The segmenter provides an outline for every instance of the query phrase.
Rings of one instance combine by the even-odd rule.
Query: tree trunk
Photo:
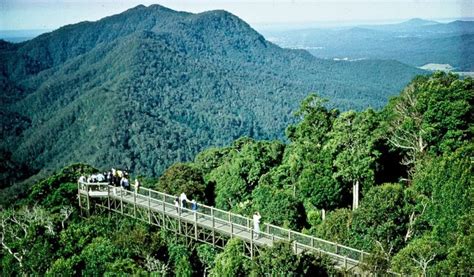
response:
[[[358,208],[359,204],[359,182],[358,180],[353,183],[353,202],[352,209],[354,210]]]

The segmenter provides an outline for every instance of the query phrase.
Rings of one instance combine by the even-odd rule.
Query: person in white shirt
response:
[[[259,237],[260,231],[259,225],[261,217],[261,216],[259,212],[255,212],[253,216],[254,230],[254,234],[256,239],[260,238]]]
[[[140,188],[140,183],[136,177],[135,182],[135,193],[138,194],[139,186]]]
[[[189,201],[185,193],[183,191],[179,197],[181,208],[187,208],[186,206],[186,202],[190,202]]]

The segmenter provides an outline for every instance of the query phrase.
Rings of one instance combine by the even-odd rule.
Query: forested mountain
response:
[[[365,256],[363,268],[365,275],[386,276],[388,271],[410,276],[472,276],[474,272],[472,253],[474,241],[473,128],[474,82],[472,78],[459,79],[456,75],[438,72],[430,76],[417,77],[381,110],[341,111],[324,107],[324,100],[316,95],[310,95],[302,102],[298,111],[299,121],[289,126],[286,131],[288,142],[256,140],[246,137],[238,139],[226,146],[206,149],[198,154],[192,162],[173,164],[158,178],[140,178],[143,186],[177,195],[184,191],[192,199],[248,216],[259,210],[263,222],[284,226],[372,253]],[[20,199],[0,202],[0,231],[2,242],[0,249],[0,275],[132,275],[211,276],[271,276],[276,274],[286,276],[337,276],[345,274],[335,270],[321,254],[307,253],[294,256],[290,244],[281,244],[265,249],[251,260],[242,256],[243,243],[237,238],[230,240],[222,251],[197,243],[191,247],[174,234],[120,214],[99,213],[87,218],[80,218],[77,203],[77,177],[97,172],[93,167],[79,164],[67,167],[36,183]],[[356,182],[360,183],[361,205],[356,209],[351,203]]]
[[[283,49],[267,41],[247,24],[235,16],[224,11],[215,11],[196,14],[178,12],[156,5],[148,7],[138,6],[121,14],[105,18],[96,22],[85,22],[66,26],[28,41],[17,44],[0,41],[1,143],[3,184],[16,178],[26,177],[40,170],[56,169],[71,162],[87,162],[102,167],[117,166],[148,175],[158,175],[172,162],[189,160],[204,147],[225,144],[244,135],[256,138],[282,138],[285,127],[293,121],[292,113],[307,93],[316,92],[330,99],[330,105],[345,109],[351,108],[380,107],[415,75],[424,72],[394,61],[337,62],[315,58],[305,51]]]
[[[328,29],[307,29],[287,31],[266,31],[262,33],[272,41],[283,47],[306,49],[317,57],[331,59],[342,59],[346,58],[350,60],[367,59],[392,59],[418,67],[431,63],[442,64],[449,64],[454,67],[456,71],[474,71],[474,21],[455,21],[448,23],[441,23],[418,19],[413,19],[399,24],[375,25],[365,25],[353,27]]]

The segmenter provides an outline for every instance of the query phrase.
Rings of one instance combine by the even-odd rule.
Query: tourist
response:
[[[120,182],[120,186],[121,185],[123,189],[128,190],[129,190],[130,185],[128,180],[125,176],[123,177],[122,178]]]
[[[189,201],[185,193],[183,191],[179,197],[180,202],[181,204],[181,208],[187,208],[187,202]]]
[[[105,178],[104,174],[100,173],[99,173],[95,175],[95,178],[96,182],[102,182],[106,179]]]
[[[140,183],[136,177],[134,184],[135,182],[135,193],[138,194],[139,186],[140,188]]]
[[[174,202],[174,205],[176,209],[176,211],[179,215],[179,210],[180,206],[179,202],[180,202],[178,197],[177,197]]]
[[[256,239],[260,238],[259,237],[260,231],[259,225],[261,217],[262,216],[258,213],[260,212],[255,212],[253,216],[254,230],[254,234]]]
[[[113,176],[112,171],[109,171],[106,176],[107,176],[107,180],[110,187],[113,183]]]

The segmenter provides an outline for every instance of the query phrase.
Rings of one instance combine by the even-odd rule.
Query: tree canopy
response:
[[[260,210],[262,223],[272,223],[370,252],[365,259],[364,270],[382,275],[389,270],[410,275],[472,275],[474,266],[472,256],[473,240],[473,174],[472,110],[473,82],[471,78],[461,79],[454,74],[437,73],[431,76],[417,78],[382,110],[349,111],[344,112],[328,109],[320,98],[312,94],[303,102],[299,113],[300,121],[287,127],[288,140],[284,142],[259,140],[243,137],[226,146],[206,150],[196,156],[194,162],[173,164],[155,183],[147,184],[174,194],[185,192],[192,197],[247,216]],[[91,166],[76,164],[60,170],[46,178],[36,181],[14,198],[5,198],[0,214],[1,262],[0,275],[66,274],[111,275],[122,273],[135,275],[146,274],[189,276],[207,274],[218,276],[258,276],[277,272],[288,275],[335,274],[325,260],[308,253],[296,256],[288,244],[277,244],[252,260],[244,259],[242,241],[231,239],[222,251],[199,245],[192,248],[173,234],[119,215],[96,215],[83,219],[78,216],[75,182],[80,175],[97,171]],[[361,185],[360,207],[353,209],[350,185],[358,181]],[[424,146],[413,152],[401,147],[403,133]]]

